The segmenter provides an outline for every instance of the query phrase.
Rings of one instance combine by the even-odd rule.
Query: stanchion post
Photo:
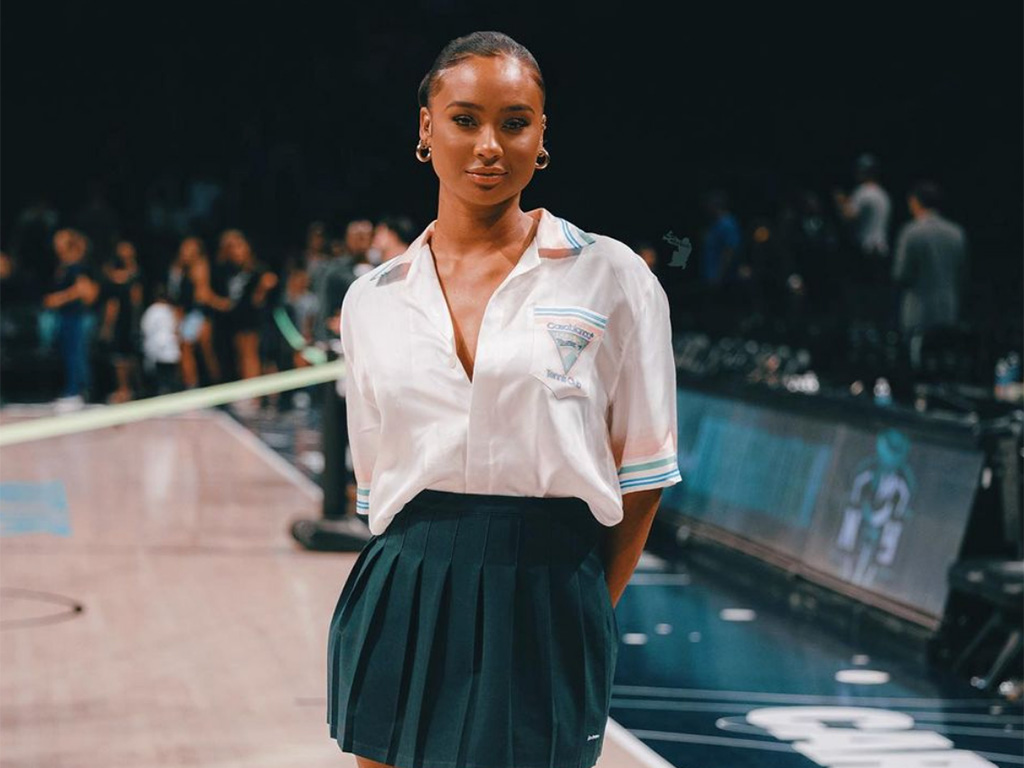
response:
[[[318,393],[321,397],[322,421],[321,425],[324,468],[321,478],[323,494],[322,515],[319,520],[299,519],[290,526],[293,537],[306,549],[318,551],[360,551],[372,535],[365,521],[357,514],[348,514],[346,451],[348,443],[346,406],[339,390],[343,385],[343,380],[331,380],[323,383]],[[339,356],[334,349],[328,348],[328,360],[336,360]]]
[[[348,475],[345,462],[346,450],[348,442],[345,399],[338,394],[336,381],[328,381],[321,385],[323,389],[322,424],[322,448],[324,463],[322,478],[323,500],[322,513],[323,519],[336,520],[344,518],[347,513],[347,491]],[[328,360],[338,359],[338,355],[332,351],[328,351]]]

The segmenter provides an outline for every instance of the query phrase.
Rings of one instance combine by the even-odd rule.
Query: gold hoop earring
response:
[[[418,160],[423,163],[429,162],[431,157],[431,149],[429,145],[424,145],[421,139],[417,145],[415,153]],[[423,150],[426,150],[426,155],[422,154]]]
[[[542,148],[539,153],[535,165],[535,169],[543,169],[549,166],[550,160],[550,155],[546,149]]]

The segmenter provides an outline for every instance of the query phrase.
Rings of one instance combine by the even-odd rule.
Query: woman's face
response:
[[[136,263],[137,259],[137,254],[134,245],[128,241],[118,241],[116,248],[116,254],[119,258],[123,266],[127,268],[133,267]]]
[[[236,265],[242,267],[246,266],[249,262],[251,258],[251,250],[248,241],[241,234],[233,234],[230,239],[229,244],[229,259]]]
[[[179,249],[179,255],[181,260],[186,266],[190,266],[198,261],[200,254],[199,244],[195,238],[186,238],[181,243]]]
[[[532,178],[538,153],[542,145],[544,121],[541,91],[528,68],[515,59],[506,56],[486,57],[473,56],[440,75],[441,88],[430,100],[430,108],[420,109],[420,139],[431,148],[431,162],[444,190],[471,204],[492,205],[518,195]],[[473,175],[476,169],[499,174],[491,176]]]

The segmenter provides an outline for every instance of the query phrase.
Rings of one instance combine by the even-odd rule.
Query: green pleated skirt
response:
[[[618,647],[618,624],[607,587],[599,543],[606,530],[581,499],[462,494],[425,489],[399,511],[384,532],[366,543],[343,587],[330,624],[328,643],[328,725],[341,750],[401,768],[591,768],[601,755]]]

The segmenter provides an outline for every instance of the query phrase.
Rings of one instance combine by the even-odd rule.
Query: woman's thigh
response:
[[[379,762],[360,756],[356,756],[356,761],[359,768],[392,768],[384,763]]]

